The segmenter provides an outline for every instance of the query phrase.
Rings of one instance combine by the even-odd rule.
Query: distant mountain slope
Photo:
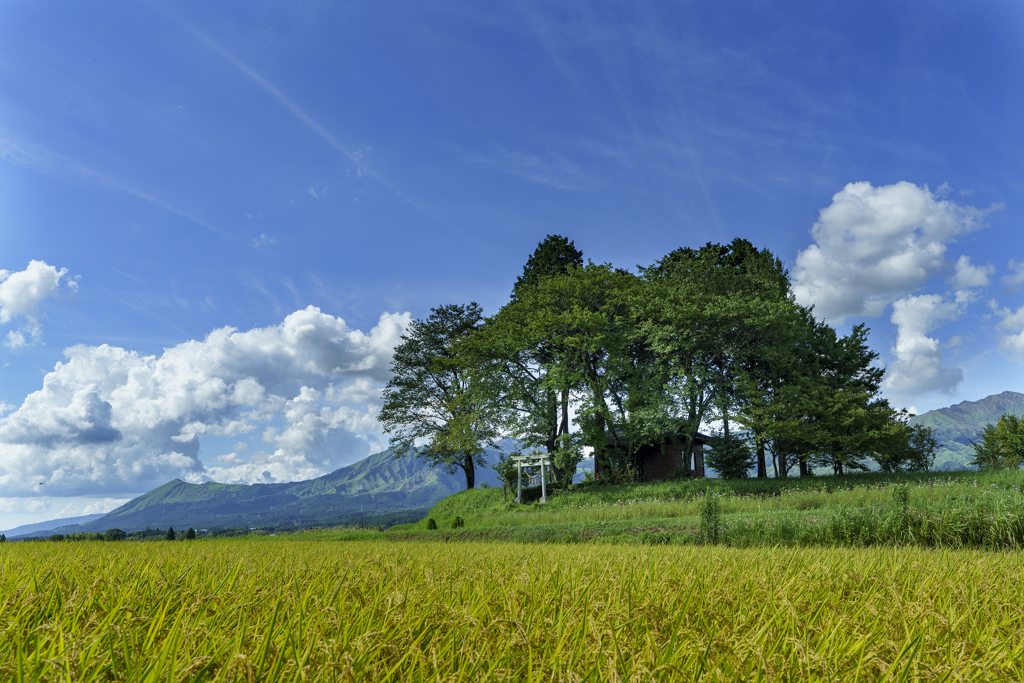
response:
[[[970,440],[977,440],[979,434],[987,424],[994,423],[1004,414],[1024,415],[1024,394],[1008,391],[976,401],[967,401],[945,408],[926,412],[912,419],[912,424],[921,424],[932,428],[939,443],[944,445],[936,453],[935,470],[952,470],[966,468],[974,453],[970,445]]]
[[[37,532],[48,531],[60,527],[82,524],[101,518],[105,514],[93,514],[83,516],[63,518],[30,524],[22,525],[12,529],[0,532],[10,538],[21,535],[33,534]]]
[[[443,498],[465,489],[465,479],[460,470],[456,475],[449,475],[438,469],[428,467],[420,458],[410,457],[395,459],[388,450],[316,479],[292,483],[240,485],[209,483],[198,485],[175,480],[134,499],[99,519],[75,526],[54,528],[47,533],[92,532],[115,528],[131,531],[147,528],[234,528],[293,525],[326,525],[352,522],[361,515],[415,508],[428,508]],[[477,484],[498,485],[495,472],[487,467],[477,469]]]

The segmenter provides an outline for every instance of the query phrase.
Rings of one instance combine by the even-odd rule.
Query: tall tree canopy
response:
[[[483,320],[482,310],[475,302],[468,305],[449,305],[431,309],[431,315],[425,320],[413,320],[394,353],[391,367],[393,375],[383,394],[384,403],[380,416],[385,432],[391,434],[390,447],[398,458],[413,452],[433,466],[442,466],[451,474],[458,468],[464,471],[468,490],[475,487],[475,467],[484,465],[485,447],[494,445],[497,435],[489,402],[483,398],[474,381],[474,375],[456,355],[457,344],[479,329]]]
[[[867,343],[867,328],[860,324],[844,337],[794,301],[788,273],[777,256],[744,240],[676,250],[635,275],[607,264],[584,263],[582,253],[564,236],[548,235],[529,258],[507,304],[485,321],[477,304],[436,308],[426,321],[414,321],[396,352],[381,418],[396,450],[404,452],[420,444],[419,455],[450,468],[463,467],[470,488],[485,445],[509,435],[528,447],[543,448],[552,456],[557,480],[568,484],[586,446],[594,452],[596,470],[643,479],[641,448],[670,439],[682,440],[684,473],[689,471],[700,426],[717,421],[723,426],[710,462],[724,476],[744,476],[753,462],[758,476],[767,476],[767,453],[777,476],[785,476],[797,463],[803,476],[816,467],[830,467],[837,473],[866,468],[866,457],[891,470],[927,467],[935,444],[929,432],[914,428],[879,395],[883,373]]]

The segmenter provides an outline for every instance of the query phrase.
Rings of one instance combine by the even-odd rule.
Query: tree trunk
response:
[[[685,438],[682,462],[685,477],[689,477],[692,473],[691,466],[693,459],[695,444],[695,439],[691,434],[687,433]],[[690,426],[695,423],[697,415],[696,406],[696,397],[691,397],[689,402],[687,419]],[[699,423],[694,430],[694,432],[699,431]]]
[[[779,478],[787,478],[789,466],[786,453],[783,449],[779,449],[777,456],[777,463],[776,476]]]
[[[464,462],[460,465],[464,470],[466,478],[467,490],[473,489],[475,486],[475,469],[472,455],[466,455],[464,458]]]
[[[799,460],[799,466],[800,476],[803,477],[809,476],[809,470],[806,459],[802,455]]]
[[[603,417],[599,414],[594,415],[594,426],[595,442],[593,446],[594,467],[595,475],[601,474],[607,479],[611,473],[608,468],[604,452],[607,444],[607,440]]]
[[[561,422],[559,428],[559,436],[569,433],[569,419],[568,415],[569,399],[569,393],[568,389],[563,389],[561,399],[561,410],[562,408]]]
[[[765,454],[765,449],[764,444],[760,441],[758,441],[756,450],[757,460],[757,478],[767,478]]]

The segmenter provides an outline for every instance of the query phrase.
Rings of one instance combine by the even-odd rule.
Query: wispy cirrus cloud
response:
[[[8,138],[0,138],[0,158],[14,165],[46,175],[71,184],[83,184],[128,194],[218,233],[228,235],[225,231],[192,214],[178,208],[158,197],[130,186],[109,175],[96,170],[77,160],[42,146]]]

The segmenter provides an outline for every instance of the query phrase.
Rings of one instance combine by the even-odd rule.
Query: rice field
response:
[[[1019,599],[1024,571],[1019,553],[907,548],[729,548],[705,546],[579,546],[526,544],[300,540],[277,537],[169,543],[7,543],[0,546],[0,590],[2,594],[0,680],[63,681],[436,681],[530,680],[545,681],[750,680],[787,681],[1024,680],[1024,603]]]

